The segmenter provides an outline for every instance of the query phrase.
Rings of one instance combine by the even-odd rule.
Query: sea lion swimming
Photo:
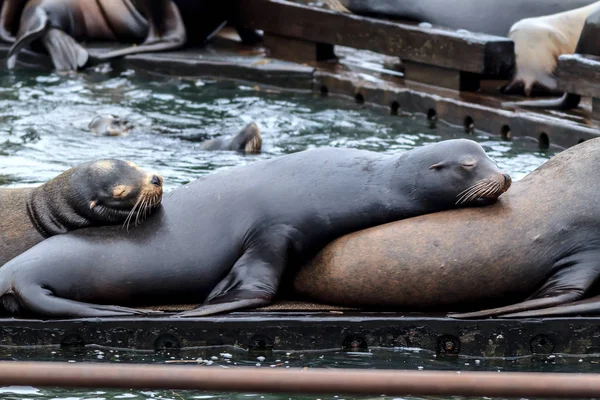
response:
[[[7,67],[14,68],[18,52],[27,45],[41,43],[48,52],[56,69],[60,71],[76,70],[85,66],[92,57],[77,41],[82,40],[109,40],[127,43],[138,43],[139,45],[111,51],[93,58],[94,63],[126,55],[147,52],[172,50],[184,46],[186,39],[186,31],[177,6],[170,0],[29,0],[22,10],[17,37],[9,51],[7,58]],[[4,0],[3,14],[9,14],[8,9],[13,10],[10,14],[16,14],[15,8],[22,7],[22,0]],[[6,22],[0,21],[0,25],[4,26]]]
[[[201,142],[201,149],[210,151],[219,150],[228,150],[241,152],[249,154],[253,154],[260,153],[262,146],[262,140],[259,127],[254,123],[249,123],[237,134],[233,137],[223,136],[218,137]]]
[[[541,317],[551,315],[575,315],[581,312],[600,314],[600,299],[584,299],[591,294],[598,294],[592,289],[600,276],[600,213],[598,169],[600,158],[600,139],[592,139],[561,152],[519,181],[495,204],[483,209],[466,209],[445,211],[378,226],[342,237],[329,244],[300,270],[294,281],[294,289],[303,296],[332,305],[385,308],[406,311],[473,311],[466,313],[449,315],[456,318],[497,317]],[[583,299],[582,303],[568,304]]]
[[[91,132],[100,136],[121,136],[126,135],[132,126],[130,122],[117,116],[110,114],[105,115],[96,115],[90,122],[88,126]]]
[[[128,315],[146,312],[121,306],[187,303],[202,303],[201,307],[178,315],[185,316],[207,315],[269,304],[276,293],[283,273],[288,264],[307,256],[340,235],[386,222],[444,209],[493,203],[510,186],[510,177],[499,170],[480,145],[473,141],[461,139],[429,144],[401,154],[389,155],[369,151],[343,148],[319,148],[290,154],[210,174],[168,193],[163,200],[162,206],[139,227],[128,234],[115,227],[86,228],[48,239],[0,267],[0,301],[8,311],[50,317],[83,317]]]
[[[35,188],[0,188],[0,266],[46,238],[89,226],[94,226],[127,223],[131,220],[136,222],[155,210],[162,198],[162,178],[158,175],[144,171],[131,162],[109,159],[89,162],[73,167],[47,182]]]

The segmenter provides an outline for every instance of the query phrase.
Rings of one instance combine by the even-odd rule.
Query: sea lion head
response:
[[[69,192],[79,204],[78,211],[91,221],[97,221],[105,224],[109,222],[118,223],[122,222],[127,225],[132,221],[136,224],[159,206],[161,202],[163,191],[162,187],[163,181],[162,177],[155,173],[145,171],[132,162],[113,159],[104,159],[90,162],[76,167],[68,179]]]
[[[443,141],[416,149],[418,154],[419,170],[415,183],[415,195],[431,203],[449,203],[448,206],[488,205],[495,202],[501,194],[508,190],[512,181],[509,174],[500,170],[494,161],[487,155],[482,147],[475,141],[464,139],[455,139]]]
[[[96,115],[90,122],[88,126],[91,132],[97,135],[106,136],[121,136],[127,134],[131,127],[130,122],[119,117],[111,114],[105,115]]]
[[[231,147],[236,150],[241,151],[248,154],[255,154],[260,153],[262,146],[262,139],[259,127],[256,123],[253,122],[248,124],[233,138]]]

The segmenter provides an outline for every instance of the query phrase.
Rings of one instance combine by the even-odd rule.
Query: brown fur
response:
[[[341,237],[328,245],[299,272],[294,283],[297,292],[311,299],[330,304],[364,307],[385,307],[413,311],[429,309],[449,311],[511,305],[530,298],[541,304],[568,292],[582,297],[597,278],[595,270],[600,270],[600,252],[596,247],[600,241],[600,204],[597,200],[599,186],[597,169],[600,139],[593,139],[562,152],[515,184],[496,204],[487,207],[453,210],[430,214],[378,226]]]
[[[0,191],[0,266],[17,255],[32,247],[43,240],[44,238],[37,230],[29,218],[26,207],[27,198],[34,188],[2,188]]]

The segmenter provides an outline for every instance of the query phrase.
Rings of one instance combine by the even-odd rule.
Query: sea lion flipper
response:
[[[562,305],[538,310],[534,310],[503,315],[503,318],[521,318],[538,317],[561,316],[595,315],[600,314],[600,296],[595,296],[584,300],[577,301]]]
[[[82,67],[87,63],[89,56],[87,51],[73,38],[61,30],[52,28],[48,30],[42,38],[42,40],[52,59],[55,68],[60,71],[74,71]]]
[[[268,234],[263,233],[260,238],[255,238],[252,244],[237,261],[223,280],[217,284],[200,307],[177,315],[183,317],[201,316],[238,310],[242,308],[257,307],[269,305],[276,294],[287,261],[288,237],[288,228],[277,227]]]
[[[246,125],[237,135],[232,138],[230,146],[230,150],[248,153],[260,153],[262,145],[262,140],[261,136],[260,131],[256,123],[253,122]]]
[[[580,300],[595,282],[600,274],[600,265],[597,252],[591,251],[587,252],[579,252],[563,258],[556,262],[551,271],[556,271],[538,290],[523,302],[497,308],[465,313],[448,314],[448,316],[454,318],[475,318],[493,316],[501,316],[530,311],[535,315],[536,310],[540,310],[539,316],[545,309]]]
[[[39,315],[51,317],[72,317],[76,318],[93,317],[104,317],[117,316],[136,315],[153,314],[158,312],[151,310],[141,310],[117,306],[103,305],[82,302],[56,297],[53,294],[50,290],[39,287],[29,287],[27,290],[19,291],[19,302],[29,311]]]
[[[24,27],[25,34],[18,38],[11,47],[7,55],[7,66],[9,69],[13,69],[15,65],[18,52],[23,48],[43,36],[47,29],[49,20],[46,12],[42,9],[38,7],[33,10],[33,15],[29,18],[25,19],[26,23]]]

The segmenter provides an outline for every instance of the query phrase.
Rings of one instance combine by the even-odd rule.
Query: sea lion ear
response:
[[[90,204],[90,209],[93,209],[97,204],[97,202],[95,201],[90,201],[89,206]]]
[[[442,161],[442,162],[437,163],[432,165],[429,169],[436,169],[434,170],[440,169],[446,166],[446,163]]]

